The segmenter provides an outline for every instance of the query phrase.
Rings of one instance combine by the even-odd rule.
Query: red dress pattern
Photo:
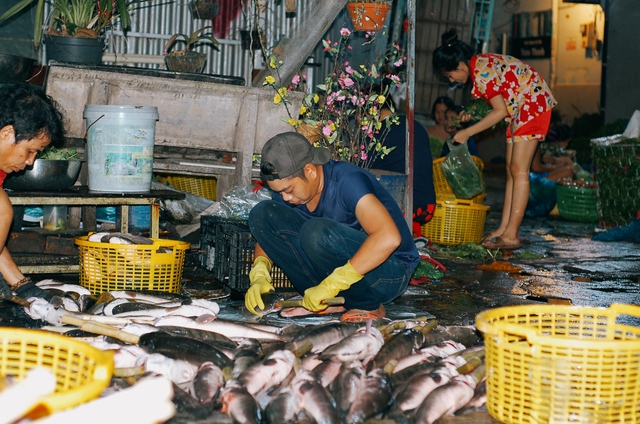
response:
[[[492,54],[481,54],[470,58],[470,74],[473,80],[472,97],[477,98],[483,98],[488,104],[493,97],[501,95],[505,101],[509,115],[504,119],[509,123],[512,133],[537,116],[553,108],[557,103],[545,81],[537,71],[527,64],[511,56]]]

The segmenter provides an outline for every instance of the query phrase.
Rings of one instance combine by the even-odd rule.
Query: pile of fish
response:
[[[397,321],[385,320],[357,324],[332,321],[312,326],[291,325],[280,327],[223,320],[218,317],[220,307],[216,302],[167,293],[114,291],[103,293],[97,300],[81,286],[45,281],[38,284],[55,296],[51,302],[36,298],[29,299],[31,306],[24,311],[33,318],[43,320],[50,324],[46,329],[84,340],[97,348],[114,351],[115,371],[112,386],[105,393],[135,384],[138,379],[152,375],[162,375],[173,383],[173,402],[178,412],[171,422],[207,420],[202,422],[264,423],[293,423],[302,420],[319,423],[360,423],[372,418],[383,418],[405,423],[433,423],[444,416],[480,408],[486,401],[484,386],[484,350],[473,327],[439,327],[436,322],[417,319]]]

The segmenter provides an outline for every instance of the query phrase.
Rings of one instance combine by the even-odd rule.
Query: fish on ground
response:
[[[292,381],[291,386],[294,392],[298,397],[303,410],[315,423],[335,424],[340,424],[340,414],[337,408],[336,403],[329,391],[308,371],[300,371]]]
[[[327,348],[319,355],[319,359],[330,360],[344,363],[358,360],[360,361],[367,360],[374,357],[379,351],[384,344],[384,340],[382,335],[379,330],[371,326],[370,321],[366,327],[361,328],[354,333],[346,337],[339,342]]]
[[[255,399],[247,390],[243,385],[236,380],[229,380],[221,391],[221,395],[222,411],[232,418],[234,423],[251,424],[260,424],[262,413]]]

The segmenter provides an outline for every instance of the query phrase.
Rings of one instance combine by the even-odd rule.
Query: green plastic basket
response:
[[[597,194],[596,190],[592,188],[572,187],[557,185],[557,197],[558,211],[560,216],[568,220],[582,222],[596,222],[598,219],[597,204]]]

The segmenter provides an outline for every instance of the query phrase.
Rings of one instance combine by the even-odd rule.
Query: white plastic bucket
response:
[[[97,105],[85,105],[84,116],[86,120],[87,134],[88,190],[100,192],[150,192],[153,172],[153,156],[156,122],[159,118],[157,107],[139,106]]]

